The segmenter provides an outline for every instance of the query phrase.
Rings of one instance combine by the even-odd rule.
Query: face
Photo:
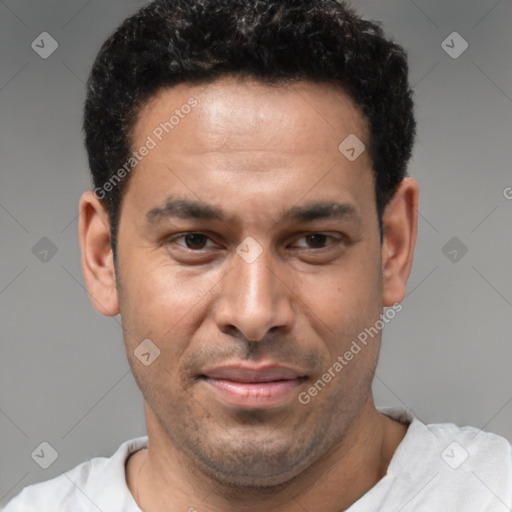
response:
[[[337,147],[351,133],[368,146],[367,126],[360,112],[342,91],[327,85],[305,83],[272,87],[253,82],[225,78],[206,86],[183,85],[159,92],[141,111],[133,132],[133,147],[152,146],[133,172],[123,197],[119,230],[116,298],[121,315],[128,358],[146,403],[148,433],[164,432],[169,442],[215,480],[235,485],[264,485],[288,481],[325,455],[339,442],[371,396],[371,383],[378,357],[379,335],[369,342],[348,362],[344,356],[362,331],[376,323],[383,308],[393,302],[383,270],[371,161],[367,151],[351,162]],[[171,127],[164,124],[177,111]]]

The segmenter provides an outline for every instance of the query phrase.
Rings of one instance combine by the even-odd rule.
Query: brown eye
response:
[[[209,240],[209,237],[201,233],[187,233],[174,237],[171,241],[182,247],[192,250],[200,250],[205,248]]]
[[[307,241],[311,248],[320,248],[325,247],[328,238],[333,238],[323,234],[317,233],[315,234],[309,235],[305,237],[306,242]]]
[[[208,239],[205,235],[197,233],[193,233],[184,235],[184,240],[187,248],[192,249],[201,249],[205,246]]]
[[[306,235],[301,238],[295,243],[295,247],[306,249],[322,249],[341,241],[339,239],[333,236],[327,234],[321,233],[311,233],[313,234]]]

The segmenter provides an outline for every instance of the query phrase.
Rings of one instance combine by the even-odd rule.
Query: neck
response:
[[[127,463],[126,470],[128,486],[140,508],[145,511],[159,512],[168,510],[171,503],[174,509],[207,512],[244,512],[289,512],[297,509],[297,502],[305,510],[345,510],[376,484],[386,473],[390,461],[397,447],[405,435],[408,428],[379,413],[370,397],[336,446],[306,470],[286,483],[273,487],[262,487],[230,488],[222,485],[203,474],[184,454],[169,443],[166,433],[155,424],[148,421],[149,446],[147,450],[142,450],[131,456]]]

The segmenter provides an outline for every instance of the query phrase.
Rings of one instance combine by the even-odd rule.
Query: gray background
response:
[[[81,132],[81,111],[86,77],[100,44],[122,19],[142,5],[143,1],[69,0],[5,0],[0,2],[0,106],[1,110],[0,267],[1,354],[0,393],[0,503],[4,504],[27,484],[48,479],[96,455],[111,455],[122,441],[145,434],[141,396],[128,369],[118,319],[101,317],[90,305],[81,274],[77,236],[77,207],[80,194],[90,185]],[[385,30],[409,50],[412,82],[416,92],[418,139],[410,170],[421,186],[419,240],[407,298],[402,311],[385,330],[381,359],[375,381],[377,405],[409,405],[423,421],[474,425],[512,439],[512,201],[503,194],[512,184],[512,0],[437,0],[369,0],[353,2],[362,15],[382,20]],[[43,440],[49,442],[60,454],[47,470],[40,468],[30,455]],[[30,46],[40,33],[48,31],[60,46],[48,59],[42,59]],[[455,30],[470,44],[467,50],[455,60],[440,45]],[[58,252],[44,256],[45,242],[33,254],[33,246],[44,236],[51,240]],[[443,248],[452,237],[458,237],[458,246]],[[462,257],[461,243],[469,250]],[[447,41],[458,50],[460,43]]]

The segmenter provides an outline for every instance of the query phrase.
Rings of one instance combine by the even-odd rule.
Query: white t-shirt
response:
[[[410,424],[407,433],[392,457],[386,475],[360,499],[345,512],[506,512],[512,510],[512,445],[505,439],[497,435],[481,431],[473,427],[459,427],[453,424],[422,424],[408,409],[378,407],[379,411],[403,423]],[[3,512],[140,512],[127,486],[125,478],[125,463],[129,455],[138,450],[147,447],[147,436],[124,442],[111,458],[102,457],[94,458],[51,480],[27,487],[7,505]]]

